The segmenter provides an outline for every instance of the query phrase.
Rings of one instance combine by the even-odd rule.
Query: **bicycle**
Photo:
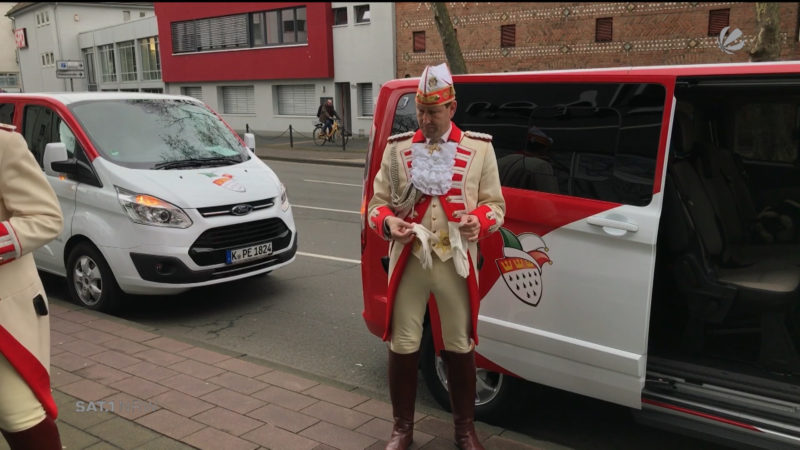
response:
[[[324,129],[324,123],[320,122],[316,123],[313,133],[313,140],[316,145],[321,146],[327,142],[331,142],[337,145],[346,145],[349,139],[350,133],[340,125],[340,120],[334,120],[333,124],[328,135],[325,134]]]

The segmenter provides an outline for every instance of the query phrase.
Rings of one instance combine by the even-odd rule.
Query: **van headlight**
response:
[[[178,228],[187,228],[192,225],[192,221],[182,209],[170,203],[150,195],[135,193],[116,186],[115,185],[120,203],[130,219],[136,223],[155,226]]]
[[[281,208],[283,211],[287,211],[289,207],[289,204],[287,192],[285,187],[281,182],[281,197],[280,195]]]

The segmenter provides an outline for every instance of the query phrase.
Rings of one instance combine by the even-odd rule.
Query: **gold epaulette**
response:
[[[488,134],[471,131],[464,131],[465,135],[471,138],[488,142],[492,142],[492,136]]]
[[[388,138],[387,142],[392,143],[390,142],[394,142],[412,137],[413,137],[416,132],[414,131],[409,131],[407,132],[393,135]]]
[[[0,129],[11,132],[16,131],[16,126],[7,124],[0,123]]]

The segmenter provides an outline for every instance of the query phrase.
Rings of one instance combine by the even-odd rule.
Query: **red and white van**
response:
[[[458,105],[454,121],[463,129],[492,134],[507,206],[504,229],[479,243],[483,260],[480,276],[478,415],[489,414],[516,400],[510,391],[518,378],[631,407],[641,421],[661,427],[689,429],[728,444],[775,448],[800,448],[800,239],[800,62],[622,68],[454,76]],[[364,177],[363,206],[371,199],[373,183],[388,136],[417,128],[414,97],[418,79],[398,79],[384,84],[378,97]],[[380,337],[383,333],[388,278],[379,260],[387,254],[387,243],[369,230],[362,213],[363,316],[370,331]],[[429,331],[423,345],[422,369],[436,399],[447,405],[442,366],[433,351]]]

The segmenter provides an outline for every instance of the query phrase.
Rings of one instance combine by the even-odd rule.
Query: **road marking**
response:
[[[333,212],[347,213],[354,214],[359,214],[360,216],[360,211],[354,211],[335,209],[318,207],[292,204],[293,209],[294,208],[301,208],[319,210]]]
[[[320,180],[304,179],[303,181],[314,183],[330,184],[355,187],[361,187],[361,184],[341,183],[337,182],[333,182]]]
[[[303,252],[299,251],[295,253],[298,255],[331,260],[350,263],[359,264],[362,262],[360,260],[356,260],[336,257]]]

